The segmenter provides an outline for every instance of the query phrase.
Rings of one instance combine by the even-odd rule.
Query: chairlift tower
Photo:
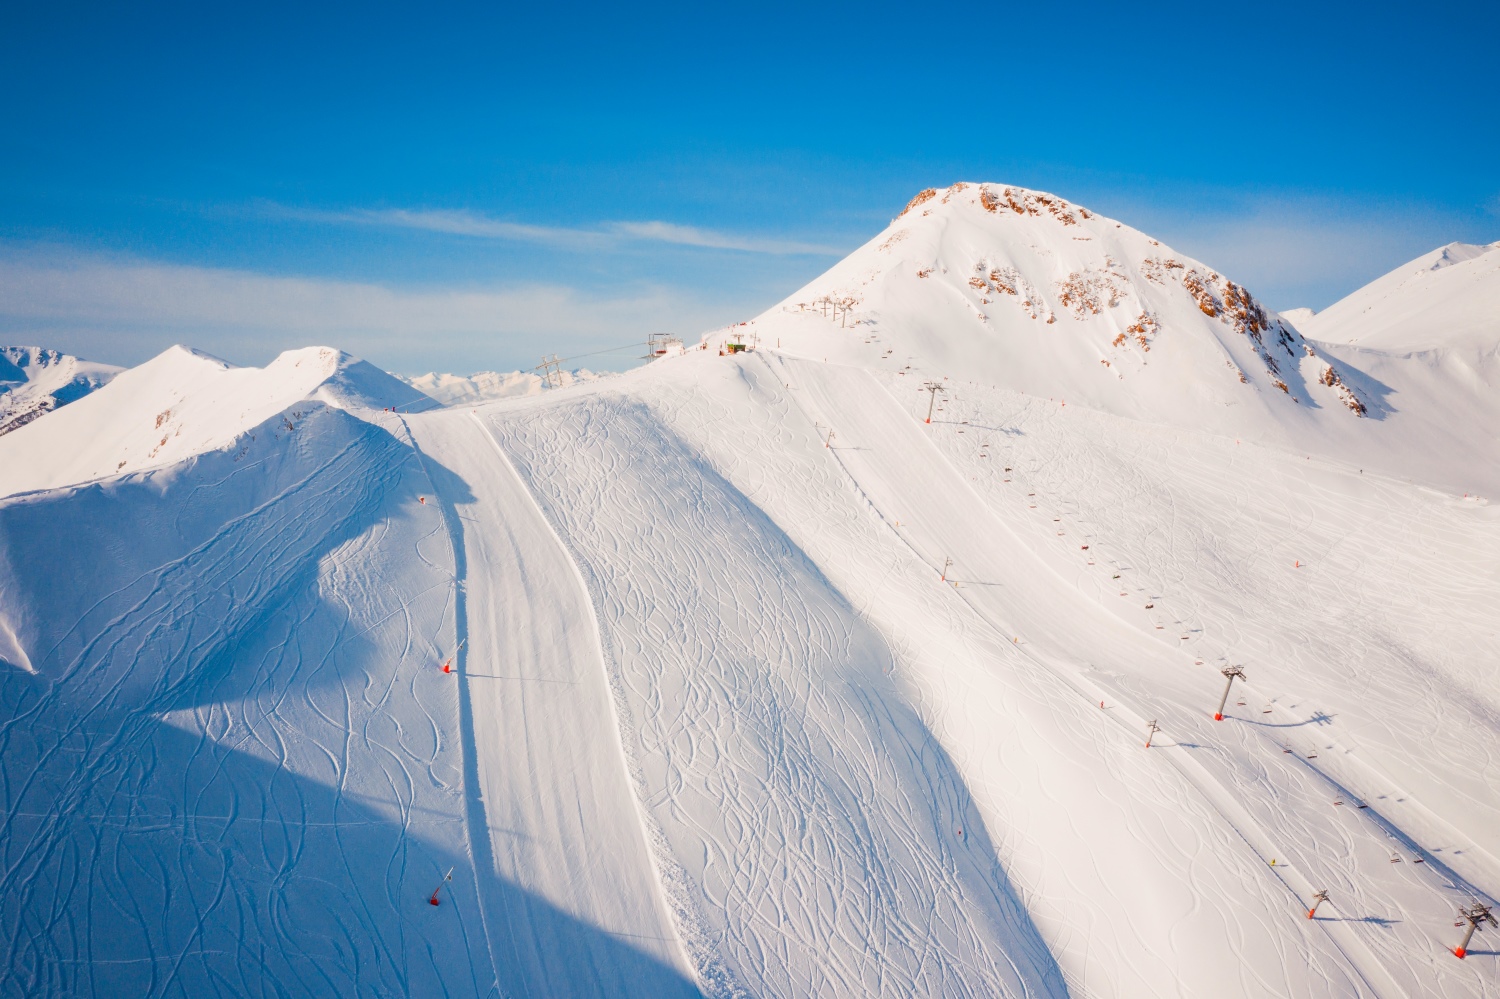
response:
[[[1214,721],[1223,721],[1223,711],[1233,683],[1236,678],[1246,680],[1243,669],[1238,666],[1230,666],[1220,671],[1228,680],[1219,706],[1214,715]]]
[[[561,387],[562,383],[561,374],[561,361],[554,352],[553,354],[543,357],[541,364],[537,366],[536,370],[541,371],[544,379],[549,387]]]
[[[1489,906],[1476,901],[1469,906],[1459,908],[1459,921],[1455,922],[1455,926],[1466,926],[1462,940],[1453,952],[1460,960],[1467,956],[1467,948],[1475,931],[1483,928],[1483,923],[1493,927],[1499,925]]]
[[[929,391],[930,395],[929,407],[929,411],[924,422],[930,425],[935,403],[936,395],[940,392],[946,393],[946,389],[941,382],[933,381],[929,381],[924,383],[921,389]]]

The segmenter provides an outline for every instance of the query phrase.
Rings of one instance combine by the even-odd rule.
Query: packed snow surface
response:
[[[71,355],[38,347],[0,347],[0,436],[13,431],[64,405],[77,400],[105,384],[123,369],[116,366],[86,361]]]
[[[134,449],[137,414],[190,413],[183,443],[115,473],[109,450],[31,477],[0,504],[0,918],[8,951],[1,995],[1478,996],[1497,994],[1493,928],[1455,958],[1457,906],[1493,902],[1500,887],[1500,702],[1493,681],[1500,611],[1500,521],[1494,505],[1451,484],[1475,475],[1471,429],[1446,426],[1453,372],[1383,350],[1377,380],[1354,347],[1336,357],[1208,267],[1054,196],[994,184],[925,192],[872,244],[764,315],[627,375],[527,396],[412,413],[377,403],[383,381],[342,359],[310,349],[242,374],[200,354],[172,351],[36,426],[103,399],[83,429]],[[40,461],[27,429],[0,441],[0,469]],[[1229,665],[1243,667],[1215,721]]]

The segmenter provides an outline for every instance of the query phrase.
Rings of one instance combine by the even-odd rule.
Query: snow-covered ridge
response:
[[[103,386],[123,369],[117,366],[88,361],[57,351],[34,346],[0,347],[0,436],[9,433]]]
[[[413,376],[395,376],[407,384],[445,405],[471,404],[484,401],[537,395],[551,387],[548,381],[534,371],[517,371],[503,373],[491,371],[478,372],[467,376],[434,372]],[[565,385],[596,380],[604,375],[583,369],[560,372],[560,384]]]
[[[1411,352],[1444,348],[1475,350],[1491,353],[1500,348],[1500,241],[1485,245],[1451,243],[1421,256],[1379,278],[1326,309],[1299,322],[1299,328],[1310,337],[1330,343],[1346,343],[1390,352]]]
[[[343,409],[383,409],[392,405],[408,412],[434,408],[438,403],[368,363],[329,347],[312,347],[284,352],[264,368],[239,367],[192,348],[177,345],[138,367],[120,373],[109,384],[42,421],[33,422],[0,440],[0,495],[73,484],[173,463],[209,450],[229,447],[252,428],[305,400],[317,400]]]

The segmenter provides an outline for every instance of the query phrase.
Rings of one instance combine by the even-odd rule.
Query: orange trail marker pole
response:
[[[433,906],[438,906],[441,904],[438,896],[443,884],[451,881],[451,877],[454,869],[450,867],[450,869],[429,898],[429,904]]]
[[[1489,907],[1476,901],[1468,907],[1460,907],[1459,912],[1460,919],[1454,926],[1466,926],[1462,941],[1452,952],[1460,959],[1464,959],[1467,954],[1467,949],[1474,932],[1486,923],[1492,927],[1499,926]]]
[[[1313,919],[1317,909],[1320,904],[1329,900],[1329,892],[1326,890],[1321,890],[1313,895],[1313,903],[1307,913],[1307,919]]]
[[[1220,672],[1227,677],[1226,687],[1219,706],[1214,715],[1214,721],[1223,721],[1223,709],[1227,701],[1234,679],[1238,678],[1244,681],[1245,675],[1241,667],[1233,666],[1225,668]]]
[[[452,673],[452,663],[466,643],[466,638],[460,642],[453,655],[448,658],[444,663],[442,667],[442,672],[447,673]]]

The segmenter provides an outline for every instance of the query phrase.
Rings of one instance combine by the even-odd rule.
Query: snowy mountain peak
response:
[[[1343,419],[1367,412],[1367,399],[1290,324],[1262,306],[1245,287],[1137,230],[1054,195],[1010,185],[963,182],[920,192],[880,235],[756,321],[756,332],[799,354],[906,372],[974,379],[1039,395],[1069,399],[1122,415],[1240,431],[1245,406],[1294,423],[1319,410]]]

